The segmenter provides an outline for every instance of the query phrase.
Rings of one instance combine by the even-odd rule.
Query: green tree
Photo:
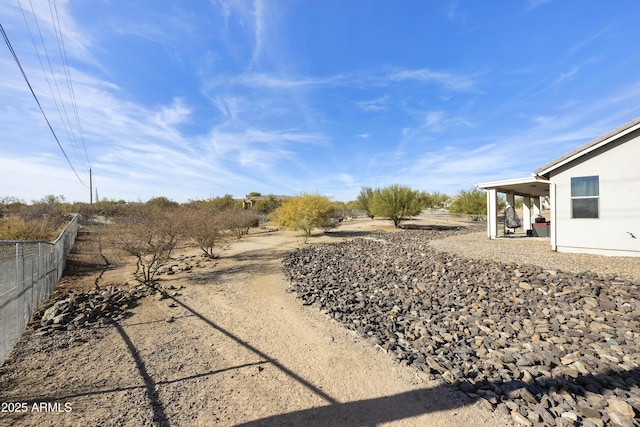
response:
[[[487,201],[485,192],[476,188],[469,190],[460,190],[453,200],[449,209],[450,213],[455,213],[471,215],[475,216],[474,220],[479,220],[482,216],[486,216],[487,212]],[[504,208],[504,201],[499,198],[498,203],[498,209]]]
[[[279,207],[283,201],[277,198],[273,195],[268,195],[267,198],[262,198],[254,202],[252,209],[253,211],[265,214],[269,214]]]
[[[360,210],[361,208],[360,202],[356,200],[353,200],[346,203],[346,208],[350,210]]]
[[[226,209],[237,207],[238,208],[242,206],[242,201],[235,200],[232,195],[226,194],[222,197],[217,197],[213,199],[210,199],[210,202],[217,208],[221,210]]]
[[[519,198],[515,198],[514,203],[515,206],[513,207],[516,209],[522,209],[524,204],[524,201],[522,197],[517,197]],[[532,205],[528,206],[531,207],[531,206]]]
[[[34,205],[38,204],[53,205],[57,205],[62,204],[66,201],[64,195],[60,195],[58,196],[50,194],[43,197],[42,199],[38,200],[34,200],[32,201]]]
[[[157,197],[151,199],[146,202],[146,205],[151,206],[156,206],[160,208],[173,208],[178,206],[180,205],[176,202],[171,200],[166,197],[163,196]]]
[[[359,204],[358,207],[366,212],[367,216],[373,219],[375,215],[371,212],[371,204],[377,189],[375,190],[370,187],[362,187],[360,192],[356,200]]]
[[[331,222],[331,217],[334,211],[334,205],[329,198],[318,194],[304,194],[288,199],[272,213],[272,219],[276,225],[300,231],[306,241],[314,228],[320,228],[327,227]]]
[[[395,227],[398,227],[401,221],[408,216],[418,215],[421,211],[423,207],[423,201],[420,192],[405,186],[395,184],[375,191],[369,206],[372,215],[390,218],[393,222]]]
[[[440,209],[444,207],[449,199],[450,199],[448,195],[438,192],[429,193],[425,192],[421,192],[421,197],[423,201],[423,207],[431,209]]]

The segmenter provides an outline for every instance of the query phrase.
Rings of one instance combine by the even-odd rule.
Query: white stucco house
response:
[[[488,203],[487,236],[493,239],[498,237],[497,193],[506,194],[507,204],[513,204],[515,194],[522,196],[524,201],[522,224],[523,230],[533,230],[527,233],[536,235],[534,229],[543,231],[542,235],[548,234],[552,250],[563,252],[589,253],[618,256],[640,256],[640,117],[579,147],[540,167],[529,177],[476,184],[478,188],[486,190]],[[540,214],[540,197],[548,197],[550,218],[537,225],[534,219]],[[528,208],[533,197],[533,209]]]

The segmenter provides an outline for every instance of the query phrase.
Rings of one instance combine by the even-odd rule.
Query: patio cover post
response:
[[[528,195],[523,195],[523,220],[522,218],[523,224],[523,230],[527,231],[531,230],[532,226],[531,221],[531,211],[530,207],[531,203],[531,197]]]
[[[487,198],[487,234],[490,239],[497,239],[497,192],[495,188],[491,188],[486,190]]]
[[[556,208],[556,187],[554,182],[549,184],[550,193],[549,197],[551,222],[550,233],[550,239],[551,247],[553,251],[557,251],[557,236],[556,229],[557,225]]]
[[[533,214],[534,218],[540,216],[541,212],[541,203],[542,197],[534,197],[533,203],[534,202],[533,210]]]

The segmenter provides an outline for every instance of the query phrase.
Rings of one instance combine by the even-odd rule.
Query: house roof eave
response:
[[[513,193],[518,195],[541,196],[549,196],[549,187],[550,181],[534,175],[528,177],[481,183],[476,185],[477,188],[486,190],[491,189],[495,189],[499,192],[504,193]]]
[[[633,120],[597,138],[588,142],[542,166],[534,171],[534,174],[549,179],[549,173],[583,156],[620,138],[630,133],[640,129],[640,116]]]

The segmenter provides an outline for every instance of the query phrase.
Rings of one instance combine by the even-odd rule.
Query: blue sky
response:
[[[381,187],[397,183],[430,192],[438,191],[453,195],[480,182],[526,176],[542,164],[640,115],[639,1],[547,0],[500,1],[254,0],[150,0],[128,1],[102,0],[7,0],[0,3],[0,21],[75,172],[63,156],[6,45],[0,46],[0,197],[13,196],[29,202],[50,194],[63,195],[69,201],[89,201],[89,167],[100,198],[135,201],[162,196],[181,202],[231,194],[238,198],[251,191],[292,195],[315,191],[342,201],[354,200],[362,186]]]

